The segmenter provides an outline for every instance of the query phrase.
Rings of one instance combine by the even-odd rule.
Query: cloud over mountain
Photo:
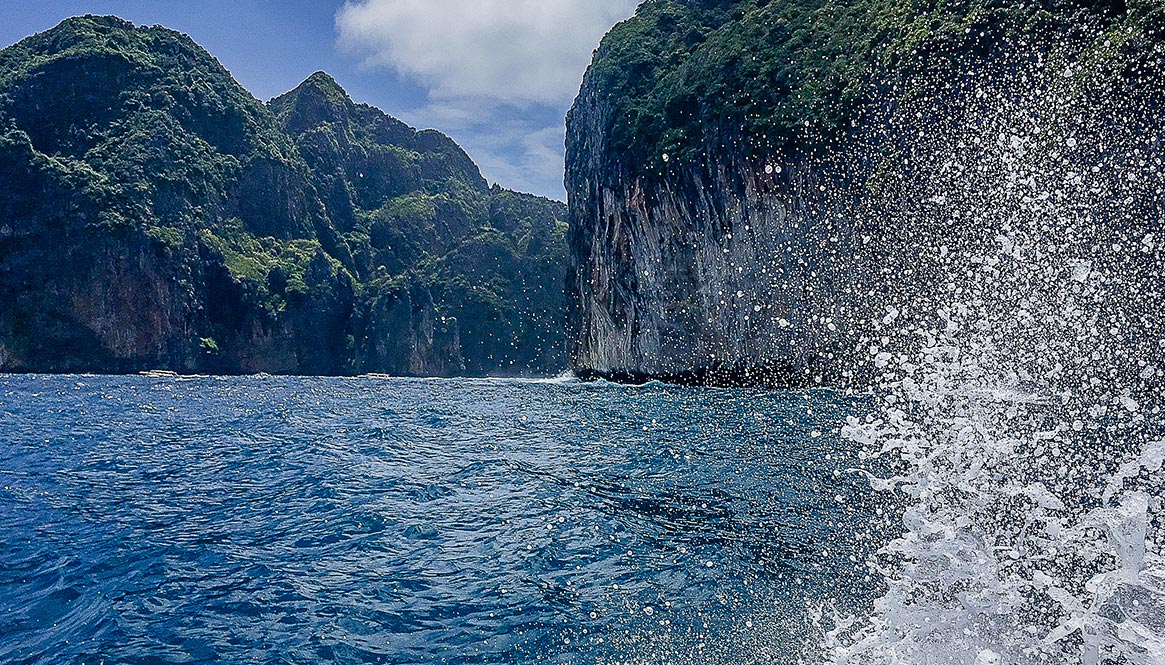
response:
[[[633,13],[638,0],[356,0],[345,3],[335,18],[342,48],[363,57],[368,65],[389,66],[427,86],[434,99],[478,98],[519,105],[533,103],[560,106],[572,100],[595,46],[610,27]]]
[[[594,49],[611,26],[632,15],[640,0],[348,0],[335,16],[340,48],[361,59],[368,68],[386,67],[426,88],[429,106],[400,113],[410,122],[447,131],[473,153],[488,179],[558,199],[563,197],[564,128],[562,120],[577,91]]]

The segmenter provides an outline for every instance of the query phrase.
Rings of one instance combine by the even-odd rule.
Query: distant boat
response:
[[[180,378],[180,376],[177,372],[166,370],[151,370],[140,372],[138,375],[149,378]]]

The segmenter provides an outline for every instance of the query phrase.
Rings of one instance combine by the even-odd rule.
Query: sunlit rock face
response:
[[[1151,129],[1158,127],[1161,7],[1148,4],[1048,2],[1037,5],[1003,2],[986,9],[947,5],[924,17],[900,1],[880,0],[853,3],[765,2],[687,2],[660,0],[643,4],[636,17],[612,30],[598,50],[568,120],[566,177],[570,209],[572,362],[579,374],[626,380],[657,378],[699,383],[758,383],[780,385],[863,382],[872,370],[862,363],[880,340],[881,321],[922,316],[913,305],[941,294],[953,263],[938,250],[974,255],[1001,233],[999,216],[937,213],[936,177],[976,179],[973,150],[954,142],[984,140],[969,132],[998,110],[997,98],[1023,96],[1032,101],[1030,124],[1046,123],[1044,139],[1029,126],[1011,128],[1029,153],[1054,134],[1066,140],[1067,125],[1117,128],[1107,137],[1055,164],[1065,172],[1086,168],[1117,151],[1160,154]],[[1159,198],[1144,192],[1133,197],[1137,230],[1117,229],[1115,216],[1108,230],[1131,234],[1158,218]],[[1078,110],[1041,108],[1041,90]],[[1122,184],[1105,188],[1112,200],[1129,198]]]

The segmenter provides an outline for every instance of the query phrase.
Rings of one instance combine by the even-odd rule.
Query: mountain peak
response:
[[[291,131],[301,131],[324,122],[344,124],[349,121],[355,104],[347,93],[333,77],[322,71],[317,71],[291,91],[271,100],[269,106],[276,115],[283,118]]]
[[[160,26],[140,26],[116,16],[86,14],[65,19],[51,29],[28,37],[0,52],[0,70],[8,73],[42,71],[53,66],[49,61],[56,59],[93,59],[109,61],[115,53],[130,66],[137,68],[153,77],[176,71],[181,67],[215,79],[217,85],[230,78],[222,64],[186,34]],[[93,77],[79,76],[85,80]],[[175,64],[181,59],[182,65]]]
[[[53,29],[68,28],[82,26],[95,26],[126,30],[136,29],[137,26],[131,22],[114,15],[104,15],[87,14],[66,18]]]
[[[323,71],[317,71],[312,74],[300,84],[299,88],[310,86],[339,93],[347,97],[347,93],[337,81],[330,75]]]
[[[142,126],[141,109],[149,108],[170,119],[226,155],[250,151],[255,140],[277,147],[283,138],[265,126],[263,108],[214,57],[185,34],[159,26],[139,26],[115,16],[84,15],[66,19],[52,29],[27,38],[0,52],[0,111],[28,133],[36,149],[47,154],[79,156],[119,131]]]
[[[86,42],[97,42],[122,45],[124,39],[135,40],[148,35],[163,35],[180,40],[204,53],[206,52],[183,33],[159,26],[139,26],[130,21],[114,15],[102,15],[87,14],[66,18],[54,27],[46,31],[25,39],[20,44],[32,44],[48,50],[60,50]]]
[[[355,104],[345,89],[330,75],[323,71],[318,71],[312,74],[295,88],[272,101],[273,105],[282,102],[297,103],[301,97],[308,95],[325,100],[333,105],[346,106],[351,106]]]

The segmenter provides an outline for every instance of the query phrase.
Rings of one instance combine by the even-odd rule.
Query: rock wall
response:
[[[573,331],[572,363],[581,374],[635,381],[650,378],[697,383],[814,384],[838,379],[837,364],[831,360],[848,350],[840,331],[852,313],[842,295],[852,274],[843,269],[845,244],[853,240],[852,233],[829,243],[831,228],[818,215],[807,215],[819,176],[801,162],[751,164],[729,158],[698,169],[686,169],[661,182],[645,178],[586,178],[573,169],[570,174]]]
[[[625,381],[660,379],[685,383],[801,386],[860,383],[870,374],[869,351],[881,343],[880,318],[935,315],[945,299],[952,253],[990,256],[1007,223],[998,214],[979,212],[1006,189],[1010,162],[1046,162],[1046,171],[1071,176],[1095,165],[1157,154],[1150,140],[1160,123],[1161,10],[1052,1],[1039,8],[1004,2],[978,13],[952,4],[933,16],[915,16],[895,2],[836,3],[836,13],[815,13],[798,1],[710,3],[653,0],[609,34],[598,51],[568,118],[566,179],[569,207],[571,364],[579,375]],[[1100,195],[1081,192],[1081,203],[1096,209],[1095,235],[1145,234],[1160,211],[1160,189],[1131,197],[1127,187],[1109,175]],[[1096,153],[1036,152],[1032,146],[1091,135]],[[914,303],[933,304],[929,312],[910,312]]]

